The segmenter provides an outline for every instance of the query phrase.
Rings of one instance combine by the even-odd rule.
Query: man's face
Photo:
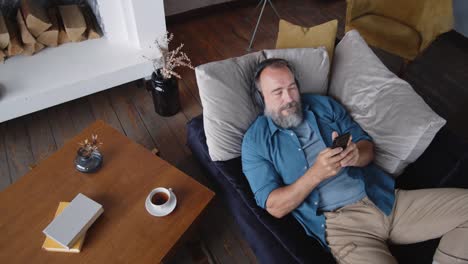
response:
[[[265,115],[269,116],[278,126],[285,128],[297,127],[302,121],[302,109],[300,101],[300,94],[293,75],[290,70],[286,67],[277,68],[267,67],[262,72],[260,76],[260,84],[265,104]]]

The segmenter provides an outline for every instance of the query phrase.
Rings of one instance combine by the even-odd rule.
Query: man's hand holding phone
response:
[[[359,159],[359,150],[355,143],[352,140],[352,136],[348,133],[339,136],[335,130],[332,134],[333,143],[331,148],[327,148],[323,150],[319,153],[313,166],[310,168],[318,178],[321,181],[334,176],[344,167],[349,166],[355,166]]]
[[[340,171],[341,167],[340,160],[341,162],[342,158],[339,154],[344,150],[340,147],[332,149],[333,148],[326,148],[319,153],[314,164],[310,169],[320,182],[326,179],[334,176]]]
[[[359,150],[355,143],[353,142],[352,141],[352,136],[348,133],[344,134],[340,136],[338,134],[335,130],[332,134],[333,144],[332,148],[333,147],[340,147],[344,150],[338,154],[341,158],[340,163],[341,167],[353,166],[357,166],[357,164],[359,160]]]

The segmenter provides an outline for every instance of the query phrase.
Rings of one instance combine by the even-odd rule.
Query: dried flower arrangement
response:
[[[152,62],[155,72],[159,71],[164,79],[170,79],[174,76],[180,79],[182,78],[178,73],[174,71],[175,68],[180,66],[189,68],[193,70],[194,68],[192,65],[190,60],[185,52],[181,51],[184,45],[182,42],[175,50],[169,51],[169,44],[173,38],[173,33],[166,32],[160,39],[156,39],[154,43],[157,46],[155,47],[150,46],[150,48],[155,48],[159,51],[162,56],[154,59],[144,57],[148,59]]]
[[[78,143],[80,146],[80,147],[78,151],[79,154],[84,157],[91,157],[91,156],[93,152],[98,151],[99,147],[103,144],[102,142],[98,141],[98,137],[96,134],[92,134],[91,136],[91,140],[86,139],[82,142]]]

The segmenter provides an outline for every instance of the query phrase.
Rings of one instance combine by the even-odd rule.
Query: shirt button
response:
[[[323,228],[326,226],[323,224],[320,226]]]
[[[314,201],[314,205],[318,205],[318,204],[317,200],[315,203]]]
[[[298,151],[301,151],[303,149],[299,148],[298,147]]]
[[[293,136],[295,134],[292,133],[289,135]]]
[[[307,166],[306,167],[305,165],[304,170],[307,170]]]

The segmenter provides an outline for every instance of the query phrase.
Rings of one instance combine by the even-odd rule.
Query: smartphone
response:
[[[344,150],[346,149],[349,139],[351,135],[349,132],[344,134],[343,134],[339,136],[334,139],[332,145],[332,149],[340,147]]]

